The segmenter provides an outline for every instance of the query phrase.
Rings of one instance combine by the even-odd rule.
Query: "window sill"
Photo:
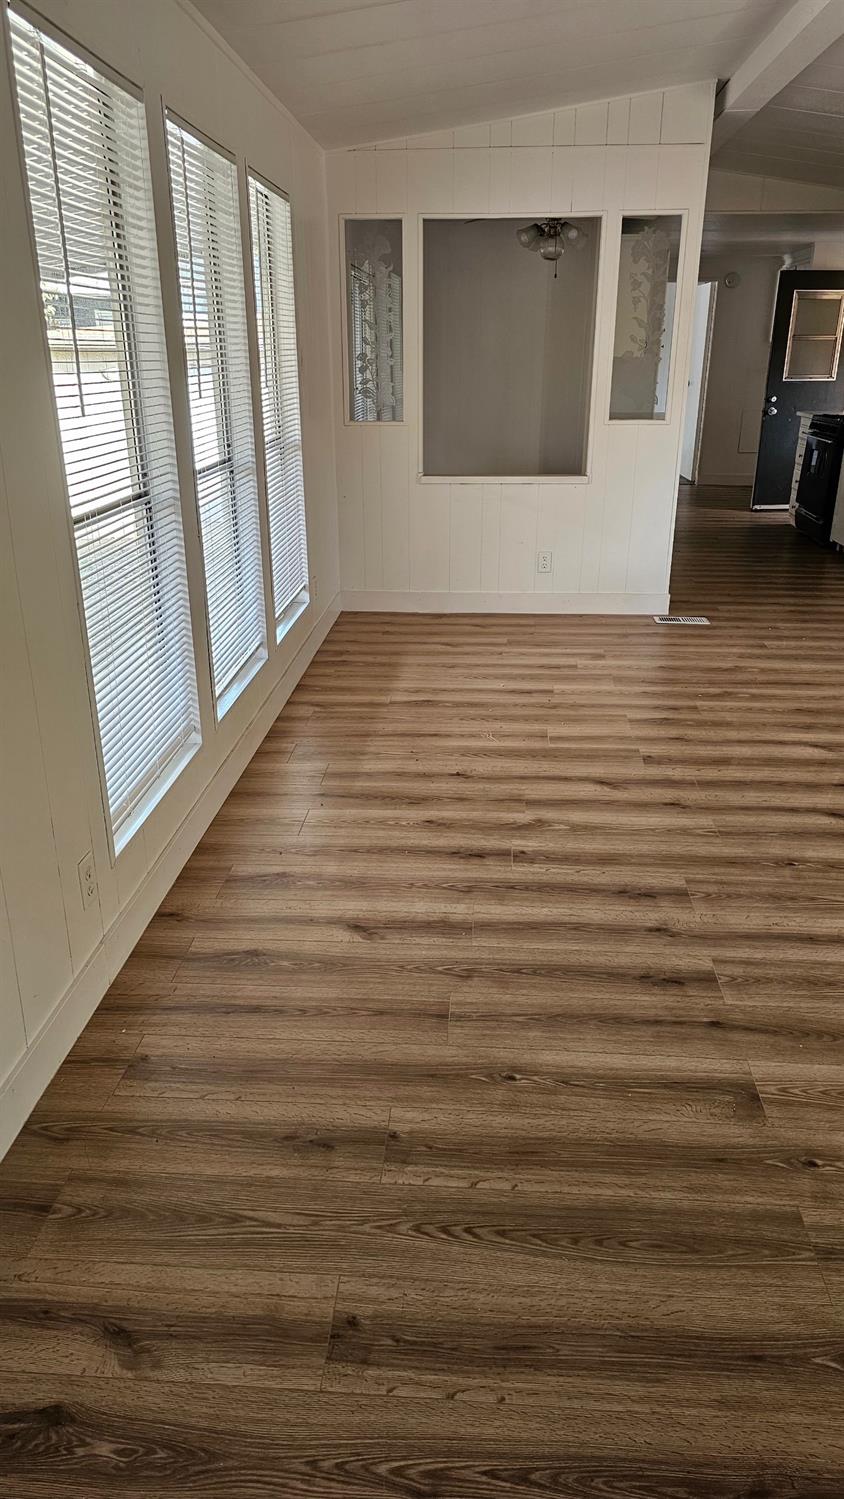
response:
[[[309,606],[310,600],[309,590],[306,586],[295,596],[282,612],[276,622],[276,644],[280,644],[284,637]]]
[[[262,643],[246,661],[218,699],[216,705],[217,722],[219,723],[234,704],[244,690],[268,659],[268,654],[265,643]]]
[[[201,733],[195,732],[173,756],[165,768],[148,789],[132,812],[112,835],[115,860],[119,857],[139,831],[151,813],[175,783],[202,745]]]
[[[420,484],[461,486],[459,485],[528,486],[551,484],[556,485],[582,485],[591,483],[591,477],[589,473],[577,475],[491,475],[481,476],[459,475],[437,475],[418,473],[415,481]]]

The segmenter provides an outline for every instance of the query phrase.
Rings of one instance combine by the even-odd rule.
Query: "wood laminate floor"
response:
[[[0,1170],[0,1497],[7,1499],[815,1499],[844,1496],[844,650],[844,561],[793,534],[778,517],[750,516],[745,492],[707,491],[682,497],[672,607],[711,615],[710,628],[660,627],[643,618],[342,616]]]

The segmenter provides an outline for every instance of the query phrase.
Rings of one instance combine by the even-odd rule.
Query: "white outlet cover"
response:
[[[87,909],[96,901],[97,889],[96,872],[92,852],[89,851],[78,863],[78,872],[80,891],[83,908]]]
[[[550,574],[553,570],[553,555],[551,551],[547,550],[540,550],[537,554],[537,572],[541,574]]]

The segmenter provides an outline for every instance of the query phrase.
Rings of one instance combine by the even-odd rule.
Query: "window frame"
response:
[[[833,384],[837,381],[844,333],[844,290],[794,287],[793,291],[783,368],[783,383],[802,383],[807,382]],[[804,339],[814,342],[823,342],[834,346],[831,374],[811,375],[792,375],[788,373],[790,356],[795,339]],[[826,300],[839,302],[836,332],[831,335],[808,335],[795,332],[801,298],[812,301]]]
[[[290,194],[254,168],[247,156],[243,165],[244,213],[247,230],[244,236],[244,253],[248,268],[247,278],[250,337],[254,337],[254,353],[252,361],[254,425],[260,460],[262,495],[262,522],[266,530],[265,583],[268,627],[277,647],[290,629],[310,605],[312,588],[308,537],[301,388],[299,303],[296,267],[293,205]],[[290,219],[291,265],[294,328],[296,344],[297,400],[299,413],[300,459],[302,474],[302,521],[304,536],[306,579],[304,586],[276,613],[269,492],[268,451],[283,453],[285,448],[282,381],[279,374],[272,396],[280,434],[268,444],[263,414],[263,384],[261,360],[261,338],[255,282],[255,261],[261,250],[256,246],[252,222],[251,181],[268,193],[276,195],[287,203]],[[274,367],[278,373],[281,369],[278,329],[272,317],[271,328]]]
[[[18,157],[34,284],[38,301],[46,379],[49,388],[58,465],[64,499],[64,520],[70,553],[106,847],[111,868],[115,869],[144,825],[202,748],[204,739],[198,663],[193,643],[193,609],[179,472],[177,423],[169,360],[169,344],[161,243],[157,213],[146,95],[142,87],[23,0],[1,0],[0,35],[9,77],[11,113]],[[147,449],[146,421],[143,412],[141,360],[131,297],[118,268],[116,301],[119,308],[121,336],[115,350],[130,472],[135,481],[124,496],[93,503],[83,514],[74,515],[55,383],[53,353],[45,311],[43,286],[14,57],[11,17],[15,16],[138,103],[142,112],[141,130],[149,173],[149,228],[154,255],[160,321],[162,362],[160,376],[168,400],[173,451],[176,510],[182,535],[182,561],[191,648],[194,725],[188,732],[175,735],[166,754],[164,770],[152,767],[137,787],[129,806],[120,817],[112,814],[77,535],[110,513],[143,514],[141,523],[150,554],[150,576],[160,580],[160,529],[165,520],[155,504],[152,488],[141,481]],[[105,153],[110,229],[120,222],[121,210],[114,205],[115,187],[119,198],[119,178]],[[173,608],[172,591],[155,587],[156,603],[154,627],[163,636],[168,635],[164,615]],[[69,264],[63,251],[75,367],[79,369]],[[112,283],[113,265],[106,269]],[[47,125],[52,145],[52,122]],[[114,102],[107,101],[113,116]]]
[[[186,403],[186,433],[202,565],[202,606],[208,653],[210,703],[216,729],[220,728],[227,714],[269,660],[270,640],[267,605],[267,555],[265,547],[265,501],[260,488],[258,437],[254,411],[255,371],[252,354],[254,310],[250,300],[243,218],[242,158],[184,117],[162,98],[164,149],[177,294],[178,339],[181,351],[181,370]],[[218,349],[219,359],[212,370],[217,437],[224,439],[225,454],[198,467],[196,463],[188,349],[189,337],[182,296],[182,276],[168,130],[169,123],[230,164],[234,175],[234,216],[240,252],[238,262],[243,282],[244,329],[249,381],[249,413],[254,457],[261,587],[262,640],[218,690],[215,681],[207,575],[207,564],[202,536],[200,480],[216,473],[225,475],[237,572],[243,574],[245,563],[240,542],[241,523],[235,478],[234,423],[230,399],[231,383],[226,369],[226,397],[219,389],[219,369],[228,362],[228,351],[220,330],[225,327],[225,316],[221,316],[222,282],[216,267],[211,268],[213,296],[207,297],[209,347]],[[196,326],[192,334],[197,352],[198,381],[201,364]],[[195,313],[194,275],[191,263],[191,301]],[[180,141],[182,168],[185,173],[184,140]]]
[[[378,213],[373,210],[369,212],[344,212],[338,215],[340,300],[341,316],[342,411],[341,416],[342,425],[353,430],[369,430],[400,429],[410,425],[408,414],[406,339],[405,317],[408,300],[406,293],[408,263],[407,256],[409,215],[400,212]],[[346,277],[346,222],[364,222],[385,220],[400,223],[402,243],[402,290],[401,297],[402,319],[402,420],[385,422],[374,419],[355,420],[351,417],[352,391],[350,374],[351,362],[351,330],[349,320],[349,298]]]
[[[590,485],[593,478],[595,432],[600,419],[599,394],[601,389],[599,332],[606,290],[605,279],[609,273],[613,258],[610,252],[608,228],[613,209],[585,207],[567,211],[565,216],[573,220],[588,218],[599,222],[599,240],[595,280],[595,299],[592,362],[589,400],[587,404],[584,452],[584,472],[576,475],[432,475],[424,471],[424,312],[425,290],[424,263],[424,223],[429,220],[465,220],[466,213],[420,211],[417,216],[418,316],[414,330],[419,350],[416,400],[417,456],[415,482],[420,485],[443,486],[501,485],[510,487]],[[522,224],[531,218],[540,219],[548,216],[547,206],[518,213],[509,211],[472,213],[474,220],[511,220],[514,225]],[[354,217],[371,218],[373,214],[347,215],[342,218]],[[615,262],[617,267],[619,246],[615,245]]]
[[[642,426],[657,430],[666,428],[674,421],[676,398],[677,370],[676,352],[680,308],[682,299],[686,292],[690,210],[686,208],[667,207],[640,209],[634,206],[618,210],[613,289],[607,367],[607,390],[604,426],[636,428]],[[622,228],[625,218],[658,218],[663,217],[680,219],[680,231],[675,299],[671,322],[671,337],[665,413],[663,417],[613,417],[611,411],[615,328],[617,312],[618,283],[620,272]]]

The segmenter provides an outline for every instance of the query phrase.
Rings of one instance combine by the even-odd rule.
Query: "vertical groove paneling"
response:
[[[454,592],[478,592],[481,588],[482,554],[482,524],[483,494],[482,487],[456,484],[450,487],[450,589]]]
[[[500,542],[501,532],[501,486],[496,484],[487,484],[481,487],[482,501],[481,534],[481,589],[485,592],[496,592],[499,587]]]
[[[376,151],[357,151],[353,153],[355,164],[355,208],[358,213],[376,213],[377,207]]]
[[[454,200],[461,212],[487,214],[490,209],[491,155],[488,147],[456,149],[453,154],[454,180]]]
[[[380,435],[380,490],[382,501],[382,588],[391,591],[406,591],[410,585],[409,558],[409,521],[408,498],[410,469],[409,428],[396,426]]]
[[[592,102],[551,112],[442,131],[382,146],[328,154],[329,218],[349,210],[349,159],[354,159],[355,211],[404,214],[405,426],[338,431],[337,452],[344,590],[354,593],[430,593],[462,595],[514,595],[608,595],[608,608],[626,593],[651,596],[667,589],[667,573],[687,336],[707,169],[713,87],[696,86]],[[527,216],[547,213],[605,213],[597,304],[590,476],[580,482],[419,483],[420,307],[419,222],[424,214]],[[615,424],[607,422],[621,214],[689,209],[688,242],[673,353],[669,423]],[[552,573],[537,573],[536,550],[552,551]],[[381,448],[380,466],[371,462],[371,445]]]
[[[402,150],[378,151],[375,156],[376,180],[376,202],[378,214],[402,214],[407,206],[407,153]]]

